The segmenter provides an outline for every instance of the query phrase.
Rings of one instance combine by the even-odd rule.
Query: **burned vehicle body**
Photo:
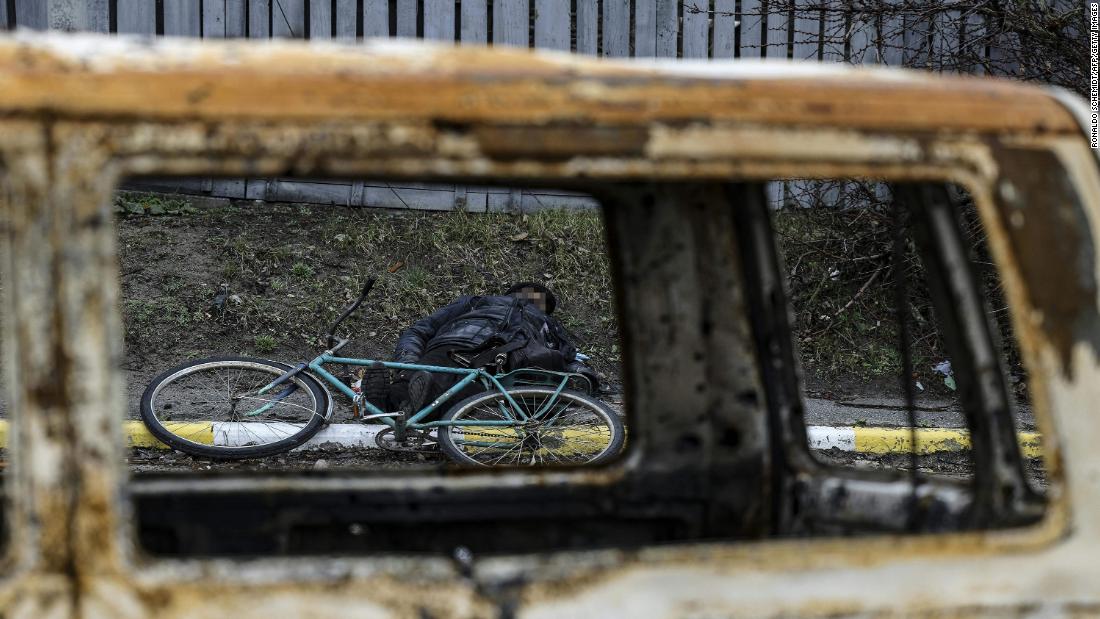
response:
[[[4,351],[12,414],[8,552],[0,598],[12,616],[235,616],[372,612],[381,616],[571,616],[642,615],[830,616],[865,613],[981,613],[1047,608],[1066,613],[1097,612],[1097,453],[1100,426],[1083,413],[1097,397],[1097,163],[1071,110],[1050,93],[1017,84],[873,71],[757,65],[655,65],[597,62],[562,55],[371,43],[360,46],[155,43],[57,35],[0,40],[0,164],[6,245]],[[400,178],[555,186],[589,192],[603,204],[620,311],[630,432],[625,456],[607,468],[501,472],[429,471],[312,475],[154,477],[127,479],[118,427],[123,406],[117,262],[109,196],[126,176],[194,174]],[[912,209],[950,339],[974,446],[975,478],[963,484],[929,479],[916,489],[905,476],[830,469],[808,457],[789,324],[761,181],[769,178],[887,178]],[[987,226],[1031,376],[1036,419],[1043,434],[1049,486],[1044,503],[1024,480],[993,340],[955,229],[946,182],[967,188]],[[872,527],[880,535],[840,538]]]

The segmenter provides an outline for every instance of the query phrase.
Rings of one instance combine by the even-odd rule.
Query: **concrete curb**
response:
[[[838,449],[842,451],[872,454],[905,454],[911,451],[911,434],[908,428],[839,426],[809,426],[807,430],[810,448],[815,449]],[[332,445],[349,448],[376,448],[374,436],[385,427],[378,425],[356,424],[330,424],[298,449],[308,449],[326,445]],[[970,448],[969,434],[965,429],[945,428],[918,428],[917,433],[918,454],[965,451]],[[127,421],[123,424],[127,443],[131,447],[166,448],[154,438],[140,421]],[[1041,436],[1034,432],[1020,432],[1018,436],[1023,455],[1030,458],[1042,457]],[[7,422],[0,422],[0,441],[7,441]],[[212,428],[203,433],[212,439],[218,433]]]
[[[375,435],[386,427],[381,425],[356,424],[331,424],[325,427],[296,450],[316,448],[325,445],[335,445],[347,448],[376,448]],[[128,447],[160,448],[164,449],[168,447],[152,436],[142,421],[125,421],[124,432]],[[214,444],[223,444],[215,426],[202,433],[201,442],[210,442]],[[265,425],[256,423],[257,426]]]

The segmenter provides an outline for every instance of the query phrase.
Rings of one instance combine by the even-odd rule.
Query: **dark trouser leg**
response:
[[[462,379],[462,375],[443,373],[432,373],[429,387],[424,398],[424,405],[429,404]],[[406,370],[399,373],[396,379],[391,385],[389,393],[389,402],[392,410],[396,410],[409,400],[409,380],[416,371]],[[416,364],[450,367],[457,367],[447,354],[450,348],[438,348],[430,350],[417,360]],[[436,420],[454,404],[465,398],[482,391],[481,383],[472,383],[453,396],[428,417]],[[409,411],[414,414],[418,411]]]

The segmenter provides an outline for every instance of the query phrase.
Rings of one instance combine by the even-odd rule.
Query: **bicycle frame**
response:
[[[541,374],[559,376],[561,379],[551,397],[533,414],[527,415],[511,396],[499,378],[507,375],[492,375],[479,368],[457,368],[333,356],[327,351],[263,387],[258,393],[262,394],[275,387],[304,366],[349,397],[355,400],[358,394],[337,377],[323,368],[327,364],[339,364],[441,373],[463,375],[462,379],[430,403],[414,413],[406,419],[401,416],[392,417],[365,399],[360,401],[369,413],[376,416],[383,423],[394,429],[396,438],[402,440],[407,429],[423,430],[443,426],[461,425],[471,427],[480,426],[512,427],[522,425],[532,419],[538,419],[550,411],[573,374],[525,368],[526,372],[536,371]],[[511,412],[501,409],[506,416],[515,415],[515,419],[497,420],[471,420],[456,422],[440,420],[421,423],[423,419],[449,400],[466,386],[480,378],[486,389],[493,388],[509,403]],[[294,386],[279,393],[274,401],[246,415],[258,415],[273,406],[292,392]]]

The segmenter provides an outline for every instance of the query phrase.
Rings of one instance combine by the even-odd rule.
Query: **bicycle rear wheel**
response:
[[[290,369],[287,365],[272,361],[242,357],[217,357],[188,362],[164,372],[152,380],[141,399],[141,416],[146,426],[155,437],[174,449],[193,455],[219,459],[237,459],[263,457],[287,451],[302,444],[320,430],[324,423],[328,396],[316,380],[303,372],[263,394],[257,392]]]
[[[625,441],[625,429],[617,414],[600,401],[578,392],[562,390],[550,406],[546,406],[555,393],[554,387],[513,387],[506,391],[529,418],[526,422],[521,421],[500,392],[490,391],[472,396],[456,404],[443,418],[449,425],[440,426],[438,435],[441,448],[454,461],[467,466],[518,466],[598,464],[608,461],[620,452]],[[480,425],[486,422],[507,423],[510,425]]]

